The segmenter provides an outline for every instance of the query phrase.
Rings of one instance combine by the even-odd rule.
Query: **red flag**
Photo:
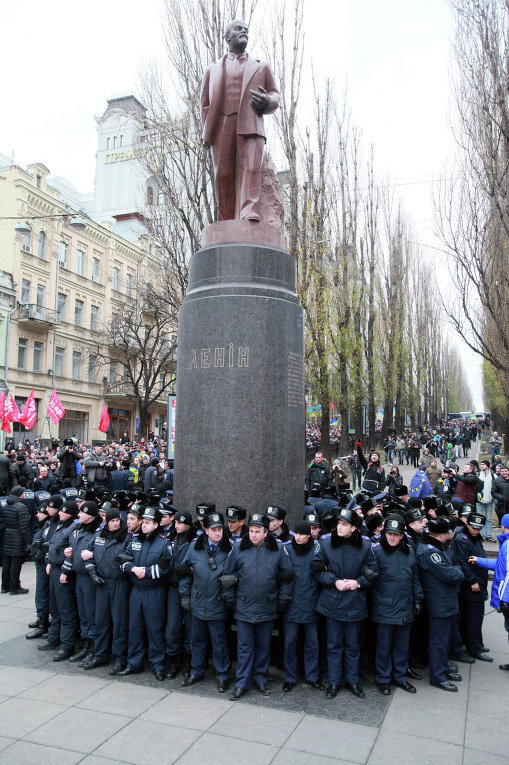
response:
[[[35,424],[37,419],[36,414],[36,410],[34,396],[34,387],[32,390],[24,405],[23,410],[19,418],[19,422],[25,425],[26,430],[30,430]]]
[[[13,422],[18,422],[20,414],[12,394],[9,394],[9,398],[5,397],[4,404],[3,417],[3,421],[5,424],[9,424]]]
[[[4,418],[5,411],[6,397],[2,390],[0,393],[0,414],[1,430],[11,435],[10,421],[5,421]]]
[[[53,389],[50,399],[48,407],[47,413],[56,425],[65,414],[65,409],[63,406],[55,389]]]
[[[106,433],[109,427],[110,423],[110,417],[109,417],[106,405],[103,402],[103,405],[99,424],[98,429],[102,432]]]

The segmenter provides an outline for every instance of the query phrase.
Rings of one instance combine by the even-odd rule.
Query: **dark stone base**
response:
[[[300,517],[304,503],[304,446],[305,430],[303,313],[296,294],[296,263],[289,254],[278,248],[250,243],[229,243],[203,248],[191,258],[188,293],[180,310],[175,448],[175,507],[193,510],[199,502],[214,502],[221,513],[230,504],[242,505],[248,512],[263,511],[271,504],[284,507],[293,519]]]

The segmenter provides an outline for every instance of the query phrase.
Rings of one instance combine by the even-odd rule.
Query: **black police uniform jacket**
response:
[[[31,546],[32,540],[32,534],[30,528],[30,517],[28,509],[25,504],[14,495],[9,495],[3,509],[3,519],[5,527],[4,538],[5,547],[4,552],[5,556],[18,557],[22,557]]]
[[[142,589],[151,589],[165,585],[167,579],[172,573],[174,564],[173,557],[168,541],[159,534],[156,528],[152,533],[146,536],[140,533],[139,537],[130,539],[125,551],[126,555],[132,555],[133,560],[121,564],[122,573],[129,574],[133,586]],[[135,567],[145,567],[145,577],[140,579],[130,571]]]
[[[293,572],[286,546],[278,543],[270,532],[269,532],[261,546],[253,545],[248,536],[235,544],[226,562],[224,573],[237,575],[237,586],[224,591],[225,601],[235,602],[234,616],[238,620],[253,623],[275,620],[278,615],[278,606],[284,609],[291,602],[293,587]]]
[[[315,555],[311,565],[314,574],[322,587],[317,606],[318,611],[328,617],[345,622],[361,621],[368,616],[366,592],[371,586],[378,572],[376,559],[370,541],[362,538],[359,531],[355,530],[349,538],[339,537],[335,528],[329,536],[322,537],[315,549]],[[335,585],[337,579],[356,579],[361,587],[355,590],[339,591]]]
[[[290,559],[293,571],[293,596],[289,608],[284,614],[284,621],[296,623],[310,623],[318,621],[318,614],[316,610],[320,589],[320,585],[311,572],[311,563],[314,557],[316,547],[318,543],[312,538],[302,545],[297,544],[294,537],[284,544]]]
[[[31,550],[31,555],[35,563],[43,563],[45,556],[45,551],[43,547],[44,538],[43,535],[45,531],[49,526],[51,520],[47,519],[39,523],[39,527],[35,533],[32,541]]]
[[[405,535],[396,547],[391,547],[383,534],[378,542],[373,545],[373,550],[378,566],[378,576],[371,591],[371,615],[373,622],[385,624],[404,625],[412,622],[414,618],[413,607],[415,602],[421,602],[424,597],[419,577],[415,554]]]
[[[461,597],[465,600],[474,601],[485,601],[488,597],[488,569],[484,569],[477,566],[469,564],[468,560],[470,556],[476,556],[482,558],[487,558],[487,554],[483,547],[481,535],[474,537],[465,525],[454,538],[451,545],[451,552],[463,572],[465,579],[461,584],[460,593]],[[481,590],[472,592],[471,585],[479,584]]]
[[[123,574],[116,559],[118,555],[124,552],[130,540],[125,522],[121,521],[120,528],[116,531],[111,531],[105,526],[95,534],[91,547],[94,557],[85,563],[88,574],[96,573],[107,581],[113,580],[121,578]]]
[[[424,533],[417,548],[417,561],[428,612],[431,617],[440,618],[451,616],[458,613],[458,595],[460,584],[464,579],[464,575],[459,566],[453,564],[448,550],[440,541]]]
[[[49,548],[46,557],[46,562],[51,564],[52,567],[60,566],[61,567],[65,560],[64,549],[69,546],[69,540],[71,532],[77,527],[74,518],[70,518],[65,521],[59,521],[49,543]]]
[[[181,598],[191,598],[191,609],[194,616],[202,620],[222,620],[227,618],[227,612],[222,594],[222,588],[219,579],[223,574],[226,561],[232,548],[230,542],[224,533],[212,556],[210,553],[207,534],[203,534],[191,543],[184,558],[183,566],[189,568],[189,575],[180,579],[179,590]],[[215,568],[212,567],[209,557],[213,560]]]
[[[77,574],[87,574],[86,561],[82,559],[81,552],[85,550],[91,550],[95,534],[103,519],[99,515],[87,524],[81,524],[75,525],[69,536],[69,545],[73,550],[72,556],[66,558],[62,566],[62,573],[68,573],[72,570]]]
[[[177,534],[176,529],[171,532],[168,544],[171,550],[173,557],[174,566],[169,579],[170,583],[177,585],[180,578],[188,574],[187,568],[182,565],[191,543],[196,537],[196,528],[192,525],[187,531]]]

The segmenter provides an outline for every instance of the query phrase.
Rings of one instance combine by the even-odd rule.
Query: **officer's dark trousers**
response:
[[[251,688],[251,679],[255,685],[266,684],[270,657],[270,647],[272,631],[274,620],[257,623],[253,623],[237,620],[238,648],[238,663],[236,677],[236,687],[247,689]]]
[[[429,617],[429,674],[430,682],[443,682],[447,680],[446,673],[450,672],[448,661],[451,642],[453,640],[457,619],[457,615],[443,617]]]
[[[5,590],[15,591],[21,587],[20,580],[20,576],[22,565],[24,561],[24,556],[16,556],[4,555],[2,573],[2,588]]]
[[[319,653],[318,630],[317,622],[305,623],[303,624],[285,621],[284,626],[284,681],[292,683],[297,683],[297,644],[300,628],[304,628],[304,663],[305,679],[309,682],[314,682],[319,680]]]
[[[471,654],[477,655],[482,652],[483,645],[482,634],[482,627],[484,615],[484,601],[476,601],[463,599],[461,605],[462,634],[464,636],[467,652]]]
[[[77,574],[76,579],[76,595],[80,625],[80,631],[82,639],[94,639],[95,635],[95,619],[96,597],[96,587],[87,574]]]
[[[228,673],[230,666],[230,662],[227,643],[226,620],[204,620],[192,615],[191,642],[191,673],[197,677],[202,677],[205,672],[207,661],[206,657],[209,635],[211,640],[213,660],[218,681],[228,680]]]
[[[60,566],[52,566],[50,572],[50,611],[52,618],[48,638],[48,643],[54,645],[60,644],[61,650],[72,651],[75,645],[77,636],[77,612],[74,576],[69,574],[67,584],[61,584],[59,578],[61,573]]]
[[[127,661],[128,631],[129,619],[129,580],[123,577],[118,579],[108,580],[103,585],[96,588],[96,624],[94,646],[94,657],[106,663],[108,657],[111,638],[111,653],[115,661],[125,665]]]
[[[186,654],[191,654],[191,613],[182,609],[178,586],[169,585],[167,600],[167,613],[165,637],[166,645],[166,652],[169,656],[176,657],[180,657],[183,649]]]
[[[401,625],[386,624],[378,623],[376,627],[377,637],[375,660],[376,668],[376,683],[381,684],[390,684],[392,677],[396,683],[406,683],[406,672],[408,668],[408,657],[411,628],[411,624]]]
[[[131,591],[129,603],[128,666],[136,672],[141,671],[143,667],[144,647],[144,626],[146,630],[148,641],[148,658],[152,671],[165,670],[165,651],[164,634],[166,593],[164,585],[150,588],[142,588],[134,585]]]
[[[49,577],[46,573],[46,562],[35,562],[36,575],[35,605],[38,618],[48,619],[50,612],[49,583]]]
[[[359,670],[359,638],[361,621],[343,622],[327,616],[327,653],[329,684],[339,685],[343,677],[343,668],[346,682],[353,684],[358,682]]]

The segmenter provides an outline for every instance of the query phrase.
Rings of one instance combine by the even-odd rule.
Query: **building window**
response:
[[[84,276],[84,263],[85,255],[83,251],[77,248],[76,255],[76,271],[77,275]]]
[[[62,240],[59,244],[59,263],[62,267],[67,268],[68,248],[68,244]]]
[[[120,147],[124,146],[123,145],[123,135],[120,135],[119,146]]]
[[[31,281],[24,279],[22,279],[21,294],[21,304],[28,304],[30,301],[30,293]]]
[[[107,140],[107,144],[106,147],[108,151],[110,147],[110,139],[108,136]]]
[[[84,412],[73,410],[66,410],[65,414],[60,421],[59,426],[58,436],[61,442],[66,438],[75,437],[79,439],[83,443],[88,442],[88,412]]]
[[[64,355],[65,349],[62,347],[56,347],[55,352],[55,368],[54,372],[56,376],[63,376],[64,372]]]
[[[91,313],[90,326],[91,330],[97,332],[99,328],[99,310],[97,306],[91,305]]]
[[[92,383],[96,383],[96,378],[97,360],[95,355],[89,356],[88,369],[88,382]]]
[[[73,379],[77,380],[81,380],[81,370],[82,356],[81,352],[73,351],[72,366],[72,375]]]
[[[43,343],[36,341],[34,343],[33,366],[34,372],[40,372],[42,368],[42,363]]]
[[[39,284],[37,287],[37,300],[36,304],[38,309],[42,309],[44,306],[44,302],[45,290],[44,286]]]
[[[151,207],[154,203],[154,191],[151,185],[147,187],[146,198],[146,204]]]
[[[81,300],[75,299],[75,320],[74,322],[76,326],[83,326],[83,312],[84,302]]]
[[[99,282],[99,271],[100,263],[99,259],[94,257],[93,259],[92,266],[92,280],[95,282]]]
[[[119,328],[119,318],[118,314],[113,313],[111,319],[111,329],[112,337],[115,338]]]
[[[117,267],[113,267],[113,276],[112,283],[113,289],[118,291],[119,289],[120,275],[120,269]]]
[[[132,274],[128,273],[127,272],[126,279],[126,295],[129,297],[133,296],[132,295],[132,288],[133,278]]]
[[[26,252],[31,252],[31,238],[32,234],[31,230],[27,231],[27,232],[23,233],[22,245],[22,249]]]
[[[113,139],[113,148],[116,148],[116,136],[114,136]]]
[[[110,386],[115,386],[115,385],[117,381],[117,364],[115,361],[111,361],[113,362],[110,362],[109,375],[109,382]]]
[[[22,369],[26,369],[26,365],[27,347],[28,343],[27,339],[19,338],[18,343],[18,355],[17,364],[18,368]]]
[[[66,320],[66,302],[67,296],[62,293],[58,293],[57,302],[57,315],[58,321],[62,322]]]
[[[46,241],[46,235],[44,231],[40,231],[38,239],[38,257],[42,259],[45,257]]]
[[[41,188],[41,177],[40,175],[36,175],[36,188],[39,189]]]

